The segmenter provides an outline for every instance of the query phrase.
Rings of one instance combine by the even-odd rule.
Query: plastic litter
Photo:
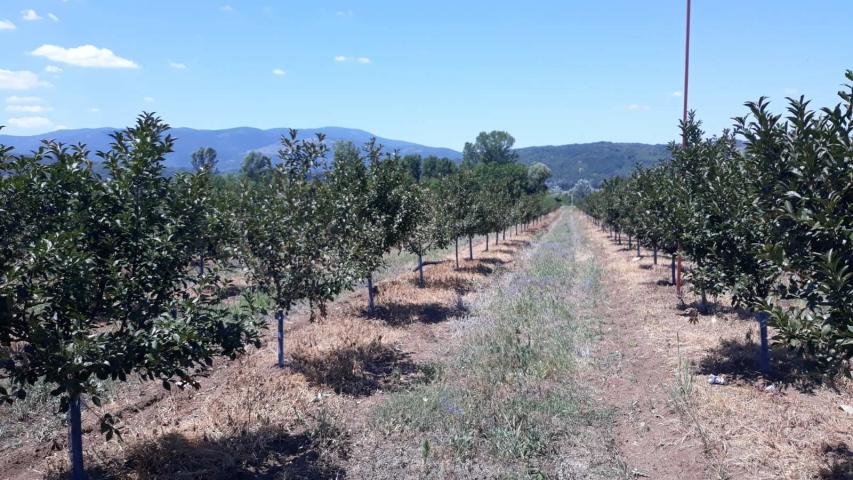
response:
[[[708,380],[709,384],[716,385],[725,385],[726,383],[725,378],[721,375],[710,374]]]

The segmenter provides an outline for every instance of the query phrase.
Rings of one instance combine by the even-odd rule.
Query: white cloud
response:
[[[35,56],[42,56],[54,61],[82,67],[111,68],[136,69],[140,68],[139,65],[132,61],[115,55],[112,51],[106,48],[99,48],[93,45],[84,45],[72,48],[66,48],[49,44],[45,44],[30,53]]]
[[[31,9],[21,10],[22,19],[26,21],[32,21],[41,20],[42,18],[35,10]]]
[[[5,110],[10,112],[23,113],[43,113],[48,112],[53,110],[53,108],[48,106],[36,105],[22,105],[12,104],[7,106]]]
[[[37,116],[29,116],[25,117],[12,117],[7,120],[8,125],[19,128],[25,129],[29,129],[50,127],[54,124],[51,120],[45,117]]]
[[[52,13],[48,13],[48,17],[55,22],[59,22],[59,17]]]
[[[651,109],[650,107],[646,105],[634,104],[630,104],[625,107],[626,110],[633,111],[647,111]]]
[[[683,95],[681,91],[673,91],[671,95],[673,97],[682,97],[682,95]]]
[[[69,127],[65,125],[57,125],[53,128],[56,130],[65,130],[69,129]]]
[[[45,67],[45,71],[49,73],[59,73],[63,71],[63,69],[57,66],[53,65],[48,65]]]
[[[273,75],[279,76],[283,76],[286,75],[286,71],[280,68],[276,68],[272,70]]]
[[[143,99],[144,102],[147,103],[152,103],[155,101],[154,97],[149,96],[145,96]]]
[[[97,113],[101,111],[101,109],[96,107],[93,107],[89,109],[89,112],[93,113]]]
[[[220,10],[224,12],[233,12],[234,10],[234,9],[231,5],[227,5],[227,4],[220,7]]]
[[[340,55],[334,57],[335,62],[357,62],[363,64],[371,64],[371,58],[362,56],[360,57],[352,57]]]
[[[352,16],[353,14],[352,10],[348,10],[344,11],[345,10],[340,10],[336,12],[337,17],[338,16]]]
[[[43,81],[39,79],[38,74],[27,70],[15,71],[0,69],[0,89],[19,90],[27,90],[39,87],[51,86],[48,82]]]
[[[24,97],[20,96],[13,96],[6,97],[5,101],[8,104],[36,104],[41,103],[44,101],[41,97],[29,96]]]
[[[174,69],[184,70],[188,68],[186,64],[170,61],[169,62],[169,66]]]
[[[0,30],[13,30],[17,27],[11,21],[7,20],[0,20]]]

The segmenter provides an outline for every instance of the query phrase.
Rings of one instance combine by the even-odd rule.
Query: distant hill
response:
[[[596,142],[594,143],[531,147],[517,149],[520,161],[526,164],[538,162],[548,165],[552,171],[552,183],[569,189],[579,179],[587,179],[596,186],[607,177],[629,175],[636,164],[651,166],[670,156],[666,145],[659,145],[635,143],[622,143]]]
[[[541,162],[549,166],[552,171],[551,183],[568,188],[580,179],[586,178],[596,185],[606,178],[617,175],[628,175],[637,163],[646,166],[652,165],[669,156],[665,146],[636,143],[595,142],[595,143],[529,147],[517,149],[520,161],[526,164]],[[191,169],[191,154],[202,146],[214,148],[218,154],[218,169],[222,172],[238,171],[246,154],[251,151],[260,151],[274,158],[279,148],[281,136],[288,133],[288,128],[260,129],[245,127],[217,130],[203,130],[188,128],[174,128],[169,131],[176,138],[175,151],[166,158],[167,171]],[[0,144],[14,147],[18,154],[38,149],[41,140],[47,138],[70,144],[85,143],[95,161],[94,152],[108,149],[110,141],[109,134],[117,129],[111,128],[61,130],[34,136],[0,135]],[[388,151],[399,150],[402,155],[411,154],[434,155],[460,161],[462,156],[460,152],[447,148],[432,147],[404,141],[377,137],[377,141]],[[363,130],[337,127],[299,129],[299,138],[313,137],[318,132],[326,133],[326,142],[331,145],[338,141],[351,141],[360,147],[374,135]]]
[[[222,172],[231,172],[239,170],[243,159],[248,152],[255,150],[260,151],[274,158],[279,148],[281,136],[288,134],[288,128],[280,128],[264,130],[246,127],[218,130],[201,130],[189,128],[173,128],[168,132],[176,139],[174,152],[167,156],[165,164],[169,170],[191,169],[191,154],[201,146],[214,148],[218,155],[218,169]],[[42,139],[51,139],[69,144],[84,143],[91,152],[94,161],[94,153],[99,150],[107,150],[111,141],[109,134],[117,129],[111,128],[61,130],[34,136],[22,136],[0,135],[0,144],[14,147],[17,153],[29,152],[37,149]],[[337,127],[299,129],[299,138],[313,137],[317,133],[324,133],[330,146],[339,141],[350,141],[360,147],[375,135],[362,130]],[[451,149],[431,147],[403,141],[377,137],[377,142],[383,145],[387,151],[399,150],[402,155],[408,154],[433,155],[460,160],[462,154]]]

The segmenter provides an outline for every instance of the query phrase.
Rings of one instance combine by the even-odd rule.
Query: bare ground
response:
[[[842,410],[841,405],[853,405],[853,387],[849,380],[826,381],[791,367],[797,362],[785,352],[774,348],[773,376],[766,378],[757,372],[757,324],[746,315],[720,305],[728,299],[719,299],[717,311],[690,324],[688,313],[678,308],[674,288],[670,284],[669,257],[659,256],[659,266],[653,266],[650,253],[643,250],[643,258],[636,258],[636,250],[617,244],[584,217],[583,224],[604,271],[608,294],[604,316],[606,336],[599,346],[599,356],[609,359],[610,369],[598,382],[602,400],[614,405],[621,413],[616,426],[620,453],[637,474],[664,479],[742,478],[757,479],[830,479],[853,478],[853,416]],[[727,385],[709,385],[709,374],[724,375]],[[684,302],[695,306],[696,299],[688,292]]]

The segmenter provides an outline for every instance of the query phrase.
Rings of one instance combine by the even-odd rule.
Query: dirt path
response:
[[[829,384],[791,371],[792,359],[780,351],[773,351],[775,376],[766,379],[757,372],[756,357],[757,327],[750,317],[723,306],[729,299],[719,299],[718,309],[713,315],[698,316],[692,324],[687,313],[677,308],[673,286],[669,286],[669,258],[661,255],[657,267],[652,264],[650,252],[643,250],[641,259],[636,256],[636,249],[629,249],[625,237],[622,245],[616,244],[586,218],[577,213],[602,270],[608,296],[602,312],[605,334],[597,353],[609,366],[598,382],[601,399],[617,408],[616,433],[619,452],[637,474],[659,479],[747,478],[752,479],[853,479],[853,417],[839,407],[853,404],[853,386],[848,379]],[[709,385],[709,374],[723,374],[727,385]],[[690,305],[696,301],[689,292],[684,299]]]
[[[658,288],[652,278],[663,274],[645,269],[646,265],[625,258],[629,253],[611,245],[605,234],[598,232],[583,218],[578,223],[583,226],[597,261],[604,271],[602,276],[606,300],[601,311],[603,336],[597,347],[597,355],[607,363],[598,381],[601,400],[617,409],[615,433],[620,454],[636,475],[657,479],[706,479],[706,461],[701,440],[684,428],[680,413],[673,407],[674,369],[670,362],[668,349],[674,347],[676,328],[672,332],[672,343],[661,345],[641,327],[649,315],[663,313],[649,311],[648,305],[664,305],[671,295],[667,288]],[[634,268],[625,269],[626,262]]]

